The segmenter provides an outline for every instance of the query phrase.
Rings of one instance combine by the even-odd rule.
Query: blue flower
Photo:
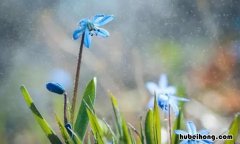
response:
[[[63,87],[58,83],[52,82],[50,82],[46,84],[46,88],[51,92],[58,94],[60,94],[60,95],[65,93],[65,91]]]
[[[158,85],[152,82],[150,82],[146,83],[146,86],[149,91],[152,94],[150,95],[156,95],[157,101],[159,106],[164,112],[168,113],[168,108],[169,104],[170,106],[173,110],[176,116],[177,115],[179,114],[178,102],[181,101],[185,101],[183,102],[189,101],[189,99],[177,97],[176,94],[176,88],[173,86],[168,86],[168,82],[167,77],[165,74],[162,74],[160,77]],[[149,100],[148,106],[149,108],[153,108],[154,104],[154,96]]]
[[[75,40],[79,38],[82,34],[84,37],[84,45],[88,48],[90,47],[91,43],[91,36],[95,36],[93,35],[104,37],[104,38],[109,36],[110,35],[108,31],[102,28],[99,27],[102,26],[108,23],[113,20],[114,16],[112,15],[107,15],[99,14],[90,19],[86,19],[86,18],[81,20],[78,25],[79,26],[73,33],[73,39]]]
[[[191,136],[199,134],[200,135],[205,136],[203,135],[208,135],[209,133],[209,131],[207,130],[201,130],[197,132],[196,127],[192,121],[188,121],[187,124],[187,128],[188,132],[181,130],[175,130],[175,133],[178,135],[189,135]],[[180,142],[182,143],[179,144],[211,144],[214,142],[210,139],[186,139]]]

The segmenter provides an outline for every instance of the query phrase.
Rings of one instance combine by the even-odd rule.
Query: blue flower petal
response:
[[[176,116],[179,114],[179,109],[177,103],[178,102],[174,100],[170,100],[169,103],[173,110]]]
[[[96,26],[102,26],[106,24],[114,19],[114,16],[112,15],[105,15],[107,16],[103,16],[105,17],[95,23]]]
[[[190,99],[184,98],[173,96],[171,96],[172,98],[176,100],[181,101],[187,102],[191,100],[188,100]]]
[[[78,24],[80,25],[78,26],[85,27],[86,27],[88,20],[89,19],[85,18],[81,20],[80,20]]]
[[[214,142],[212,140],[208,139],[200,141],[206,144],[212,144]]]
[[[176,87],[172,86],[166,86],[168,87],[164,88],[166,93],[168,93],[170,95],[175,95],[176,93]]]
[[[207,130],[202,130],[198,131],[199,134],[204,135],[210,134],[209,133],[209,131]]]
[[[197,134],[196,128],[195,124],[191,121],[188,121],[187,124],[188,131],[190,135],[194,135]]]
[[[146,85],[147,90],[148,89],[152,96],[153,94],[154,96],[155,91],[156,93],[158,89],[159,89],[157,85],[155,83],[151,82],[147,82]]]
[[[192,140],[187,143],[191,144],[199,144],[198,141],[199,140]]]
[[[92,21],[93,23],[97,23],[101,20],[103,20],[101,19],[105,17],[105,15],[103,14],[98,14],[94,16]]]
[[[97,36],[106,37],[108,37],[110,35],[108,31],[102,28],[97,28],[96,33]]]
[[[64,89],[60,84],[52,82],[50,82],[46,84],[46,88],[51,92],[58,94],[60,94],[60,95],[65,93],[65,90]]]
[[[91,37],[90,33],[88,29],[86,29],[84,35],[84,43],[85,47],[90,48],[91,42]]]
[[[82,28],[75,30],[73,33],[73,39],[76,40],[83,34],[84,30],[84,28]]]
[[[162,74],[160,77],[159,82],[159,87],[163,89],[167,88],[168,84],[168,82],[166,74]]]
[[[149,108],[153,108],[154,106],[154,97],[152,97],[148,103],[147,107]]]
[[[188,140],[184,140],[179,143],[181,144],[188,144]]]
[[[180,135],[185,135],[189,134],[185,131],[181,130],[175,130],[174,132],[179,135],[182,134]]]

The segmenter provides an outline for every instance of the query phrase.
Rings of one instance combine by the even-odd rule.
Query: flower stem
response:
[[[81,40],[79,53],[78,58],[76,73],[75,78],[74,84],[74,88],[72,100],[71,115],[71,123],[73,123],[74,119],[75,108],[77,95],[78,88],[78,84],[80,75],[80,70],[82,55],[83,48],[84,38],[84,33],[82,34],[82,38]]]
[[[169,143],[172,144],[172,135],[171,122],[171,114],[170,103],[168,106],[168,120],[169,134]]]
[[[67,116],[67,95],[68,94],[64,93],[64,124],[66,125],[68,123]]]

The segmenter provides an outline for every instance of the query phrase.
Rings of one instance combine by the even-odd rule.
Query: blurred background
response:
[[[45,118],[55,129],[59,133],[54,117],[54,112],[62,115],[63,98],[48,92],[45,88],[46,82],[55,81],[64,85],[70,97],[73,89],[73,83],[80,41],[72,41],[72,33],[76,27],[79,20],[100,13],[115,15],[115,20],[103,27],[110,32],[111,36],[106,39],[94,37],[91,49],[83,49],[83,62],[81,71],[79,97],[88,81],[95,75],[98,79],[97,98],[95,107],[98,115],[111,123],[112,115],[111,104],[107,95],[109,91],[117,97],[121,110],[128,121],[137,127],[140,116],[145,116],[146,106],[151,96],[145,88],[145,83],[151,81],[158,82],[160,74],[165,73],[169,76],[170,84],[176,86],[183,91],[185,96],[192,100],[185,105],[184,115],[187,120],[193,120],[199,128],[209,129],[213,135],[225,133],[235,113],[240,110],[240,43],[239,39],[240,25],[240,0],[150,0],[146,1],[132,0],[106,0],[102,1],[92,0],[85,1],[81,0],[66,1],[62,0],[44,1],[39,0],[33,1],[2,0],[0,4],[0,108],[0,138],[2,144],[28,144],[33,143],[38,144],[49,143],[47,139],[33,118],[20,93],[19,86],[24,84],[29,90],[37,106]]]

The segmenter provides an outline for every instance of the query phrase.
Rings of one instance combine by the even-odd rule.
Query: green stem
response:
[[[71,114],[71,122],[73,125],[74,118],[75,108],[77,95],[78,89],[78,85],[80,74],[81,63],[82,57],[83,46],[84,40],[84,34],[83,32],[81,41],[80,45],[80,49],[78,57],[77,67],[76,72],[74,84],[74,88],[72,101]]]
[[[67,116],[67,95],[68,94],[64,93],[64,124],[66,125],[68,123]]]
[[[169,143],[172,144],[172,135],[171,122],[171,116],[170,103],[168,106],[168,120],[169,134]]]

